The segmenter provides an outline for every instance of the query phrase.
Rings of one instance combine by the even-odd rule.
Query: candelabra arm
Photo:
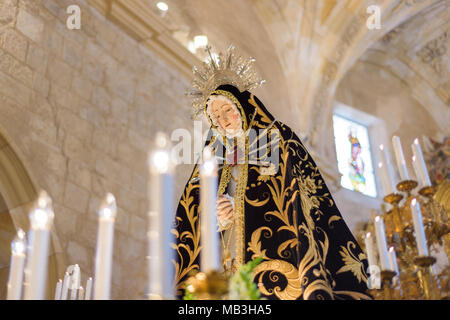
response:
[[[187,279],[187,290],[198,300],[222,300],[224,296],[228,293],[228,277],[223,273],[216,271],[212,271],[205,273],[201,271]]]
[[[434,275],[432,269],[432,265],[436,262],[436,258],[429,256],[421,256],[414,258],[414,262],[418,268],[418,272],[417,274],[422,288],[426,299],[429,300],[436,300],[440,298],[437,291],[437,286]]]
[[[417,181],[411,180],[406,180],[399,182],[396,187],[399,191],[406,192],[407,196],[406,198],[409,199],[411,198],[411,191],[415,188],[416,188],[418,184]]]
[[[382,270],[380,273],[382,285],[384,292],[384,296],[385,300],[393,300],[393,278],[396,276],[396,272],[389,270]]]

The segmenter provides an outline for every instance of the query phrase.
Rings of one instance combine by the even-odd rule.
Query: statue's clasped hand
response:
[[[231,197],[227,194],[223,195],[220,195],[217,200],[216,204],[217,208],[217,214],[219,230],[220,231],[226,230],[231,227],[232,223],[233,223],[234,209],[234,205],[233,198]]]

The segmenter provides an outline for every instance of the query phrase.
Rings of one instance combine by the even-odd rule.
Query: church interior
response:
[[[112,194],[117,202],[109,288],[111,299],[145,299],[148,292],[148,270],[149,152],[159,131],[169,136],[179,128],[186,130],[195,138],[209,127],[204,119],[201,129],[194,126],[189,99],[185,94],[191,87],[192,69],[210,57],[204,47],[210,46],[214,52],[224,51],[232,44],[243,57],[255,57],[254,66],[266,83],[253,91],[276,118],[290,127],[300,138],[315,161],[345,221],[367,255],[367,233],[378,234],[375,218],[383,215],[389,245],[398,241],[397,262],[389,282],[382,266],[381,286],[390,286],[388,291],[373,286],[373,297],[381,299],[442,299],[450,294],[449,268],[450,233],[450,2],[445,0],[108,0],[0,0],[0,299],[7,299],[13,273],[11,244],[21,230],[30,230],[30,215],[42,190],[51,200],[54,216],[49,232],[45,283],[30,283],[45,288],[45,299],[53,299],[69,267],[78,272],[78,287],[82,286],[85,295],[94,277],[99,224],[98,211],[106,194]],[[195,161],[175,167],[172,207],[177,204]],[[409,204],[418,198],[430,254],[413,253],[420,242],[414,219],[415,209]],[[425,259],[414,268],[414,258],[433,257],[433,262]],[[388,176],[382,170],[389,162],[393,171]],[[375,257],[384,255],[374,242]],[[419,286],[412,284],[416,275]]]

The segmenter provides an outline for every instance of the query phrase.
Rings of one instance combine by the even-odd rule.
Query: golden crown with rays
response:
[[[218,86],[228,84],[235,86],[242,92],[256,88],[262,85],[265,81],[258,76],[253,66],[255,59],[252,57],[245,59],[241,56],[237,56],[234,52],[235,47],[231,44],[224,55],[221,51],[215,58],[211,50],[211,46],[206,46],[205,49],[209,55],[209,59],[199,68],[194,66],[193,71],[194,77],[192,84],[195,90],[185,93],[192,98],[193,113],[193,117],[198,117],[203,111],[205,107],[206,101],[213,90],[215,90]]]

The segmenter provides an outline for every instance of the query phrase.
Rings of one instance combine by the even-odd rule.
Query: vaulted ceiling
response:
[[[275,116],[289,125],[310,145],[320,160],[326,151],[334,94],[341,80],[357,61],[371,61],[395,74],[411,87],[417,101],[428,111],[441,129],[448,134],[449,110],[449,63],[450,1],[446,0],[238,0],[165,0],[170,7],[165,15],[158,15],[156,7],[157,0],[121,1],[91,0],[108,16],[118,22],[139,40],[153,48],[158,48],[180,67],[188,72],[192,65],[200,61],[201,55],[194,56],[183,46],[179,46],[180,34],[188,40],[199,34],[206,34],[215,50],[224,50],[232,42],[243,55],[255,57],[258,70],[268,84],[255,92]],[[381,13],[381,29],[369,29],[366,24],[371,14],[367,9],[370,5],[378,6]],[[124,19],[124,13],[116,8],[126,8],[127,14],[132,14],[139,19],[139,25],[130,27],[130,19]]]
[[[372,63],[393,73],[410,87],[415,99],[427,110],[438,125],[444,131],[448,130],[450,97],[450,77],[449,62],[450,52],[449,48],[450,32],[450,21],[449,17],[450,7],[450,1],[439,1],[427,7],[419,13],[397,26],[366,50],[359,60]]]

